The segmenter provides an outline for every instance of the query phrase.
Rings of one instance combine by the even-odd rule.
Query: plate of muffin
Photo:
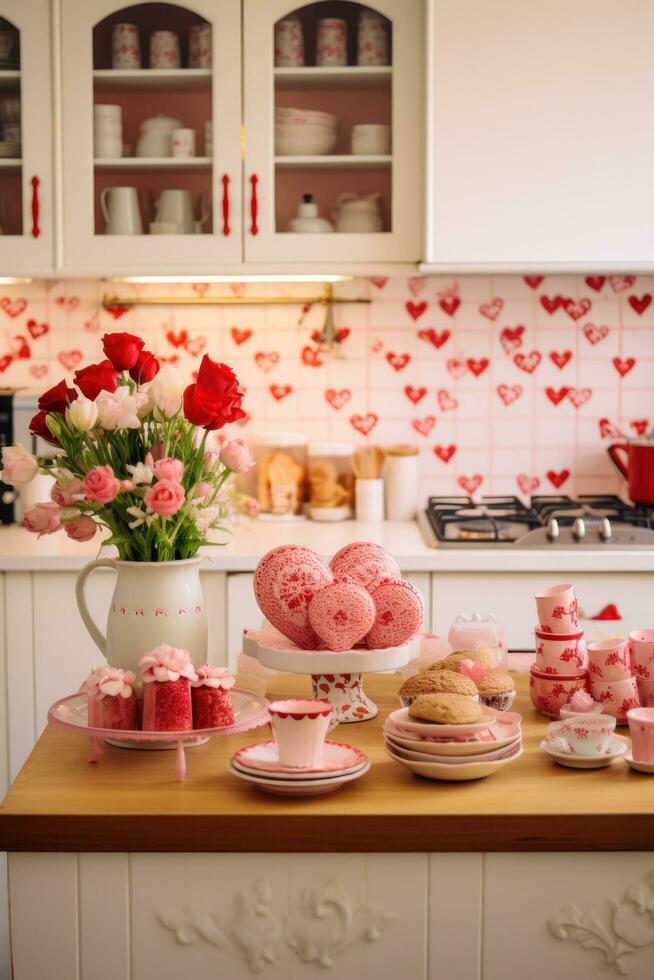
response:
[[[518,758],[523,753],[521,715],[508,711],[515,697],[515,683],[509,674],[495,668],[485,651],[464,651],[452,655],[406,680],[398,693],[403,706],[389,715],[384,726],[385,750],[394,761],[418,775],[431,779],[457,781],[480,779],[492,774]]]

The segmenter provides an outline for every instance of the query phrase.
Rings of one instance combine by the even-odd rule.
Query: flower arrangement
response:
[[[2,449],[2,480],[19,487],[31,481],[38,472],[50,473],[55,479],[50,501],[37,504],[24,514],[24,527],[40,536],[63,530],[72,540],[89,541],[103,525],[111,533],[102,543],[115,545],[121,559],[132,561],[168,561],[193,557],[212,530],[224,530],[226,499],[222,489],[231,473],[244,473],[255,464],[246,442],[238,439],[225,443],[219,454],[206,449],[207,434],[244,417],[242,394],[234,371],[204,355],[195,382],[185,387],[176,371],[145,350],[143,340],[128,333],[113,333],[103,336],[104,360],[76,371],[72,388],[63,380],[42,395],[29,430],[56,447],[54,458],[36,457],[19,445]]]

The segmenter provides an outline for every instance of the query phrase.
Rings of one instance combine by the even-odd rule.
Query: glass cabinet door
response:
[[[186,272],[190,274],[215,271],[217,263],[239,263],[241,256],[241,117],[240,0],[193,0],[189,3],[139,3],[120,8],[108,0],[63,0],[63,57],[64,261],[67,271],[108,274]]]
[[[420,83],[422,41],[419,31],[421,6],[419,0],[384,0],[372,6],[346,0],[323,0],[296,7],[288,0],[244,0],[244,100],[246,137],[244,223],[246,261],[416,261],[421,255],[421,194],[422,121]]]
[[[2,275],[46,275],[54,271],[53,184],[53,121],[50,3],[46,0],[33,0],[28,4],[19,0],[0,0],[0,271]]]

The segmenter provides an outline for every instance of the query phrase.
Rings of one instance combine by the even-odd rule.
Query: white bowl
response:
[[[275,150],[276,154],[284,156],[311,155],[325,155],[331,152],[336,144],[338,134],[328,132],[312,134],[283,135],[276,132],[275,141]]]
[[[522,743],[517,743],[515,753],[502,759],[487,762],[479,761],[454,765],[446,763],[418,762],[403,758],[396,754],[385,744],[385,750],[391,759],[415,774],[428,779],[447,781],[464,781],[480,779],[491,775],[519,758],[523,752]]]
[[[275,110],[275,118],[279,120],[289,121],[293,121],[298,124],[304,124],[319,121],[326,122],[336,126],[339,121],[339,117],[330,113],[316,110],[307,110],[291,108],[277,107]]]

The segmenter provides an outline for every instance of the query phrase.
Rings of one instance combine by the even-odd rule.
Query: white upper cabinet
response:
[[[370,4],[324,1],[298,6],[291,0],[244,0],[244,113],[245,125],[244,212],[244,258],[247,263],[294,262],[415,262],[420,258],[422,201],[422,0],[378,0]],[[333,223],[334,232],[309,233],[288,228],[304,196],[310,194],[322,217]]]
[[[53,133],[52,117],[53,109],[50,6],[49,0],[0,0],[0,274],[5,275],[47,275],[53,272],[55,264]]]
[[[175,3],[139,3],[124,7],[114,0],[62,0],[63,202],[63,266],[66,272],[83,274],[168,273],[208,273],[241,259],[241,0],[181,0]],[[195,131],[195,156],[173,156],[165,127],[175,126]]]
[[[494,268],[584,269],[654,269],[654,4],[645,0],[545,0],[539,3],[511,0],[428,0],[428,115],[426,263],[459,269]]]

